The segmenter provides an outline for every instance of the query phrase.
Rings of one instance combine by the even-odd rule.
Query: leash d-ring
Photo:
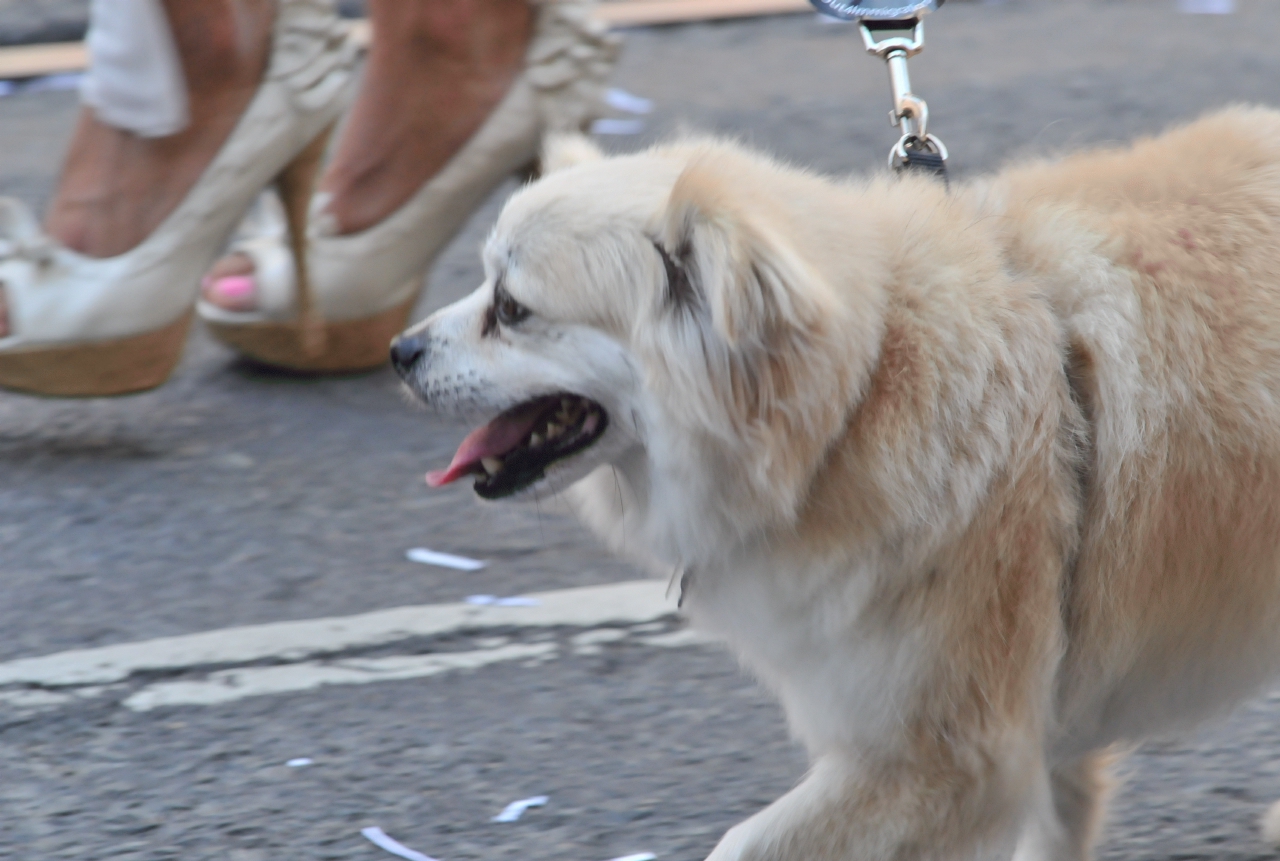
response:
[[[899,171],[910,169],[926,171],[946,180],[946,164],[949,154],[943,142],[931,133],[923,136],[904,134],[894,146],[890,153],[888,161],[890,168]]]
[[[941,6],[944,0],[810,0],[821,13],[844,20],[857,22],[867,51],[885,61],[888,68],[893,107],[890,113],[890,124],[901,129],[902,135],[890,151],[889,166],[896,171],[922,171],[946,180],[947,149],[940,139],[928,131],[928,104],[912,92],[907,61],[921,51],[924,45],[923,15]],[[896,34],[882,37],[886,33]]]

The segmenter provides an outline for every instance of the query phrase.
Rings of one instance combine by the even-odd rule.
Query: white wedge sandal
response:
[[[354,234],[336,235],[332,219],[324,214],[324,200],[318,195],[313,201],[305,254],[286,240],[286,232],[267,216],[230,250],[244,254],[254,262],[257,307],[251,311],[231,311],[201,299],[198,313],[216,337],[256,361],[295,370],[331,373],[366,371],[387,363],[389,341],[402,330],[422,288],[426,269],[474,210],[504,178],[534,163],[546,133],[583,130],[602,111],[607,80],[618,55],[618,41],[589,15],[594,4],[588,0],[545,0],[537,4],[535,27],[524,70],[489,117],[458,153],[402,206],[375,226]]]
[[[321,159],[327,135],[351,97],[357,52],[344,25],[326,0],[279,0],[266,76],[229,138],[178,207],[136,248],[112,258],[93,258],[71,251],[42,233],[31,213],[16,199],[0,199],[0,284],[8,311],[10,335],[0,338],[0,387],[31,393],[60,396],[105,396],[141,391],[162,384],[180,358],[201,278],[220,254],[235,227],[262,188],[274,180],[294,218],[299,246],[314,174]]]

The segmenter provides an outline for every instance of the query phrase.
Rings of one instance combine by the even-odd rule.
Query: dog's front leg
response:
[[[870,771],[845,754],[821,756],[803,782],[767,808],[729,831],[706,861],[978,861],[1006,861],[1011,858],[1031,800],[1046,793],[1043,771],[1028,758],[1020,774],[1008,772],[1009,759],[997,767],[989,760],[973,769],[930,771],[899,762]]]

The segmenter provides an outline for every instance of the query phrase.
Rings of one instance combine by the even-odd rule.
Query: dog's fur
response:
[[[586,520],[617,547],[689,573],[685,607],[696,625],[722,636],[781,699],[794,732],[812,752],[812,771],[796,789],[727,834],[712,860],[940,859],[1088,857],[1098,823],[1109,751],[1221,711],[1280,669],[1280,113],[1238,107],[1133,146],[1020,166],[950,191],[922,177],[835,182],[716,141],[687,141],[606,160],[577,144],[548,155],[556,170],[511,198],[485,247],[485,285],[408,333],[425,351],[404,377],[432,406],[492,414],[532,396],[565,390],[598,400],[611,417],[604,439],[548,476],[546,490],[566,487]],[[486,326],[496,281],[533,314],[515,326]]]

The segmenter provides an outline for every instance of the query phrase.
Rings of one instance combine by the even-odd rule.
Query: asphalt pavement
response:
[[[0,395],[0,859],[390,859],[359,834],[370,825],[439,860],[519,858],[595,861],[650,851],[666,861],[698,861],[728,826],[767,804],[804,774],[804,755],[789,740],[779,711],[717,646],[681,639],[676,618],[567,620],[537,627],[509,621],[404,637],[391,633],[342,649],[271,647],[253,656],[157,660],[118,679],[82,683],[2,682],[15,663],[51,654],[80,669],[125,643],[168,655],[195,633],[237,628],[225,638],[235,644],[296,621],[452,605],[471,595],[513,596],[636,581],[641,573],[608,555],[550,499],[528,506],[482,506],[464,486],[428,492],[421,473],[444,463],[467,428],[424,414],[402,396],[390,371],[334,380],[274,373],[241,361],[197,329],[174,379],[153,393],[113,400],[59,401]],[[928,22],[926,51],[910,65],[959,180],[1017,158],[1132,138],[1238,100],[1280,105],[1280,3],[1242,0],[1235,16],[1180,16],[1171,0],[1013,1],[1001,4],[952,2]],[[884,68],[863,53],[855,29],[797,16],[629,31],[616,85],[656,102],[642,135],[604,139],[609,149],[627,151],[686,130],[728,134],[824,172],[880,171],[893,137]],[[1254,821],[1280,793],[1280,699],[1259,698],[1222,722],[1181,739],[1146,746],[1129,760],[1100,856],[1106,859],[1255,859],[1280,857],[1260,841]],[[53,92],[0,98],[0,192],[44,206],[76,108],[73,94]],[[509,185],[478,213],[433,269],[419,315],[463,295],[480,282],[477,248]],[[137,696],[181,684],[236,689],[233,698],[139,708]],[[245,680],[306,671],[365,674],[355,681],[255,689]],[[404,558],[416,546],[487,560],[477,573],[434,568]],[[542,794],[550,801],[513,824],[489,821],[509,801]],[[467,668],[421,670],[451,655]],[[413,665],[418,675],[374,674]]]

